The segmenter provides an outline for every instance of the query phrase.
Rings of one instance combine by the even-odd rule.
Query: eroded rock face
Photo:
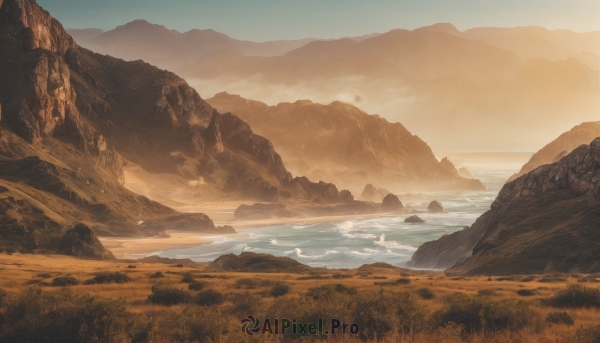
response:
[[[451,272],[467,274],[512,274],[541,273],[554,271],[567,272],[595,272],[600,270],[600,234],[597,224],[600,220],[600,138],[596,138],[590,145],[580,146],[556,163],[542,166],[506,184],[502,189],[489,210],[476,220],[472,226],[423,245],[413,255],[410,265],[421,268],[450,268]]]
[[[442,213],[444,210],[442,206],[439,202],[434,200],[435,201],[431,201],[427,208],[428,212],[435,213]]]
[[[385,197],[382,201],[381,207],[382,206],[383,211],[396,211],[400,210],[404,207],[403,206],[399,199],[396,195],[392,194],[389,194],[385,196]]]
[[[70,255],[84,257],[89,257],[99,259],[115,259],[111,252],[104,248],[104,247],[95,234],[89,227],[83,224],[77,224],[71,229],[67,230],[62,239],[59,246],[59,250],[63,253]]]
[[[237,95],[219,93],[207,101],[221,112],[231,112],[246,121],[258,132],[273,142],[274,146],[285,154],[288,169],[298,174],[314,177],[303,172],[311,172],[301,163],[295,163],[291,161],[308,161],[322,171],[319,178],[330,182],[334,181],[338,186],[352,189],[362,185],[368,180],[372,180],[378,184],[401,189],[486,189],[478,180],[470,181],[459,175],[456,169],[446,158],[439,163],[428,145],[418,137],[412,134],[400,123],[391,123],[377,115],[370,115],[351,105],[339,102],[324,105],[305,100],[269,106],[261,102],[245,99]],[[380,202],[381,197],[362,197],[367,200]]]

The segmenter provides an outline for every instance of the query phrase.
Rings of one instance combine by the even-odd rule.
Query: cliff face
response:
[[[555,163],[542,166],[505,185],[492,205],[490,210],[480,217],[471,227],[423,245],[413,256],[411,266],[424,268],[450,268],[449,272],[465,274],[519,274],[557,271],[564,272],[596,272],[600,270],[600,232],[597,224],[600,219],[600,138],[596,138],[591,144],[581,146]]]
[[[282,185],[291,185],[292,179],[269,141],[254,134],[247,124],[234,115],[216,113],[182,78],[139,61],[129,62],[96,54],[78,46],[57,21],[32,0],[2,0],[0,4],[0,164],[0,206],[4,210],[0,214],[0,249],[59,251],[60,238],[66,229],[78,223],[86,224],[99,235],[139,236],[155,234],[175,222],[185,222],[192,230],[220,232],[208,217],[198,214],[183,214],[124,189],[124,165],[134,162],[150,172],[167,172],[189,177],[211,179],[221,193],[236,197],[277,199]],[[147,219],[154,225],[137,225]]]
[[[556,139],[545,146],[532,156],[530,160],[522,167],[520,171],[508,180],[511,181],[525,174],[542,165],[556,162],[570,152],[581,145],[586,144],[595,138],[600,136],[600,122],[586,122],[572,128],[572,129],[562,134]]]
[[[438,162],[428,145],[418,137],[412,134],[399,123],[391,123],[376,115],[370,115],[353,106],[339,102],[334,102],[329,105],[316,104],[306,100],[272,106],[225,93],[220,93],[207,101],[220,111],[232,112],[246,121],[258,132],[271,140],[284,157],[287,166],[295,173],[318,177],[344,187],[361,190],[368,181],[393,189],[403,190],[422,189],[431,190],[454,189],[486,189],[479,181],[461,177],[450,161],[446,159]]]

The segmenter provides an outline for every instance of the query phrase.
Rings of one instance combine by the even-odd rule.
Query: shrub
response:
[[[50,278],[51,276],[51,274],[47,273],[43,273],[36,275],[41,278]]]
[[[181,281],[181,283],[190,283],[190,284],[195,282],[195,280],[193,276],[189,274],[185,274]]]
[[[223,294],[219,292],[212,289],[208,289],[197,293],[195,299],[195,303],[202,306],[209,306],[218,305],[224,302],[224,298]]]
[[[270,289],[269,293],[271,296],[276,297],[282,296],[290,292],[290,287],[286,284],[282,283],[278,283],[274,285]]]
[[[20,295],[10,300],[3,308],[3,317],[0,335],[0,342],[114,342],[131,341],[138,328],[138,315],[127,312],[125,299],[109,299],[76,294],[68,288],[53,292],[43,292],[38,288],[31,288]]]
[[[576,333],[577,341],[579,343],[600,343],[600,325],[598,325],[588,328],[584,328],[578,329]]]
[[[488,298],[472,298],[462,293],[455,293],[446,299],[443,308],[434,314],[434,320],[439,328],[451,322],[463,326],[468,332],[473,331],[492,330],[492,331],[509,329],[510,330],[517,330],[534,323],[538,319],[538,315],[526,302],[513,300],[493,301]]]
[[[197,291],[203,290],[206,285],[204,282],[193,282],[188,285],[188,289],[190,290]]]
[[[600,308],[600,290],[588,288],[578,284],[574,284],[562,290],[557,291],[552,297],[547,300],[548,304],[553,307],[564,308],[581,308],[585,307],[588,308],[593,307]]]
[[[0,305],[1,307],[3,303],[5,298],[6,298],[7,294],[8,294],[4,289],[0,288]]]
[[[519,289],[517,292],[518,295],[523,296],[531,296],[535,295],[535,292],[533,290],[523,289]]]
[[[136,265],[128,265],[127,268],[132,269],[134,269],[138,266]]]
[[[73,277],[67,276],[63,277],[58,277],[54,278],[51,284],[52,286],[59,287],[64,287],[68,286],[77,285],[79,284],[79,281]]]
[[[252,289],[258,287],[265,287],[273,285],[273,282],[270,281],[257,278],[243,278],[236,280],[236,286],[237,288],[241,288]]]
[[[94,278],[86,280],[84,283],[85,285],[98,284],[105,284],[112,283],[123,284],[129,282],[130,278],[126,274],[118,272],[113,273],[101,273],[97,274]]]
[[[330,299],[333,295],[338,294],[356,294],[356,289],[347,287],[341,284],[337,284],[333,285],[332,284],[328,284],[322,286],[309,289],[307,295],[314,299],[325,300]]]
[[[165,277],[163,273],[159,271],[157,271],[157,272],[151,275],[150,274],[150,278],[161,278]]]
[[[554,311],[549,313],[546,319],[546,321],[551,323],[558,324],[565,324],[570,326],[574,324],[574,320],[572,316],[566,312],[562,311],[562,312],[558,311]]]
[[[229,311],[234,314],[243,317],[249,315],[257,315],[262,305],[262,301],[256,296],[248,292],[243,293],[232,295],[231,301],[233,304]]]
[[[436,296],[435,295],[432,290],[426,287],[418,290],[417,289],[417,294],[422,298],[428,300],[432,299]]]
[[[400,284],[408,284],[412,281],[408,278],[399,278],[399,279],[395,281]]]
[[[482,290],[478,290],[478,294],[482,296],[494,296],[498,294],[493,290],[487,289],[480,289]]]
[[[159,304],[169,306],[173,305],[186,303],[190,302],[192,298],[191,294],[187,291],[181,289],[168,284],[158,283],[152,287],[152,294],[147,297],[149,301],[155,304]]]

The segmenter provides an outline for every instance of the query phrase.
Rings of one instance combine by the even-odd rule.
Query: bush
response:
[[[190,284],[195,282],[195,281],[194,277],[190,274],[185,274],[181,281],[181,283],[190,283]]]
[[[197,291],[203,290],[206,285],[204,282],[193,282],[188,285],[188,289],[190,290]]]
[[[236,287],[239,288],[253,289],[257,287],[267,287],[273,285],[272,281],[265,280],[257,278],[242,278],[237,280],[236,281]]]
[[[233,307],[229,311],[235,315],[239,317],[244,317],[250,315],[256,316],[258,314],[262,304],[262,301],[256,296],[248,292],[232,295],[231,302],[233,303]]]
[[[593,307],[600,308],[600,291],[596,289],[587,288],[578,284],[574,284],[562,290],[557,291],[552,297],[547,300],[548,304],[553,307],[564,308],[588,308]]]
[[[150,274],[150,278],[161,278],[165,277],[163,273],[159,271],[157,271],[157,272],[151,275]]]
[[[443,308],[434,314],[434,320],[439,328],[451,322],[463,326],[467,332],[487,330],[495,331],[502,330],[517,330],[536,322],[538,318],[537,314],[526,302],[510,300],[496,301],[492,301],[488,298],[472,298],[462,293],[455,293],[446,299]]]
[[[396,282],[400,284],[408,284],[412,281],[408,278],[399,278]]]
[[[290,287],[286,284],[282,283],[277,283],[271,287],[269,294],[274,297],[277,297],[282,296],[286,294],[290,291]]]
[[[137,333],[138,327],[138,315],[127,312],[125,299],[109,299],[84,295],[78,295],[69,289],[64,289],[53,292],[43,292],[38,288],[31,288],[20,295],[10,300],[3,308],[3,318],[0,333],[0,342],[117,342],[130,341]]]
[[[195,299],[195,303],[202,306],[211,306],[218,305],[224,302],[224,298],[223,294],[219,292],[212,289],[208,289],[197,293]]]
[[[347,287],[341,284],[337,284],[333,285],[332,284],[328,284],[322,286],[309,289],[307,295],[314,299],[325,300],[330,299],[333,295],[338,294],[356,294],[356,289]]]
[[[494,296],[498,294],[494,291],[489,289],[480,289],[482,290],[478,290],[478,294],[482,296]]]
[[[574,320],[572,316],[566,312],[565,312],[554,311],[549,313],[546,319],[547,322],[555,324],[565,324],[570,326],[574,324]]]
[[[523,289],[519,289],[517,292],[518,295],[523,296],[531,296],[535,295],[535,292],[533,290]]]
[[[417,294],[422,298],[428,300],[432,299],[436,296],[435,295],[432,290],[426,287],[418,290],[417,289]]]
[[[118,272],[113,273],[101,273],[97,275],[93,278],[85,281],[84,283],[85,285],[98,284],[107,284],[112,283],[123,284],[129,282],[130,278],[126,274]]]
[[[47,273],[43,273],[36,275],[41,278],[50,278],[51,276],[51,274]]]
[[[79,284],[79,281],[73,277],[67,276],[63,277],[58,277],[54,278],[51,284],[51,286],[60,287],[64,287],[68,286],[77,285]]]
[[[600,343],[600,325],[598,325],[588,328],[584,328],[578,329],[576,334],[577,340],[578,343]]]
[[[127,268],[132,269],[138,268],[137,267],[137,265],[128,265]]]
[[[169,306],[178,304],[182,304],[190,302],[192,298],[191,294],[187,291],[181,289],[167,284],[159,283],[152,287],[152,294],[147,297],[149,301],[155,304],[159,304]]]

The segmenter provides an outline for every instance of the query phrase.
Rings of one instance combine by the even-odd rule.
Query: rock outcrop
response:
[[[443,206],[438,202],[438,201],[435,200],[431,201],[427,208],[428,212],[435,213],[440,213],[444,212]]]
[[[114,257],[110,251],[106,250],[94,232],[87,226],[83,224],[78,224],[66,231],[59,245],[59,251],[66,254],[75,256],[95,258],[98,259],[114,259]]]
[[[268,254],[261,254],[249,252],[244,252],[238,256],[234,254],[229,254],[220,256],[205,268],[206,271],[226,271],[249,272],[300,273],[304,273],[310,271],[310,267],[300,263],[288,257],[278,257]]]
[[[403,206],[399,199],[396,195],[392,194],[389,194],[385,196],[385,197],[382,201],[381,205],[383,210],[388,212],[397,211],[403,209]]]
[[[418,137],[412,134],[400,123],[391,123],[377,115],[370,115],[351,105],[339,102],[323,105],[304,100],[270,106],[263,103],[224,93],[220,93],[206,101],[219,110],[233,113],[246,121],[258,132],[273,142],[274,146],[280,151],[288,167],[293,173],[321,179],[349,189],[359,189],[366,183],[378,183],[390,188],[401,190],[432,190],[463,189],[478,190],[486,188],[477,180],[464,179],[446,157],[439,163],[429,146]],[[375,196],[365,194],[364,200],[379,201]]]
[[[370,201],[378,202],[382,200],[386,195],[392,193],[388,190],[383,188],[378,188],[374,186],[375,185],[368,183],[370,184],[366,184],[361,194],[361,198],[365,200]]]
[[[411,223],[416,224],[423,223],[426,221],[416,215],[412,215],[414,216],[407,217],[404,221],[406,223]]]
[[[419,268],[450,268],[448,272],[466,274],[521,274],[555,272],[583,272],[588,273],[600,271],[600,234],[597,224],[600,219],[600,138],[596,138],[590,145],[582,145],[555,163],[544,165],[504,185],[502,189],[489,210],[476,220],[472,226],[423,245],[413,255],[410,265]]]
[[[600,121],[594,122],[586,122],[576,126],[570,130],[562,134],[557,138],[534,154],[526,164],[522,167],[520,171],[508,180],[511,181],[529,172],[542,165],[556,162],[576,148],[583,144],[587,144],[597,137],[600,137]]]

